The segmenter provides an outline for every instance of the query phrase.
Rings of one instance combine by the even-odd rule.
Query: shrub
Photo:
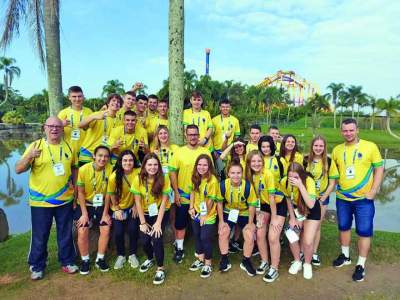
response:
[[[6,113],[5,113],[2,118],[2,122],[8,124],[25,124],[25,120],[23,116],[18,112],[14,111],[10,111]]]

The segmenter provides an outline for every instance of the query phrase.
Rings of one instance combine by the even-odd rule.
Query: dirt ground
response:
[[[269,298],[278,299],[400,299],[400,281],[399,270],[400,264],[386,264],[378,265],[368,264],[366,280],[360,283],[356,283],[350,280],[354,265],[337,269],[326,267],[314,270],[314,276],[312,280],[304,280],[301,274],[295,276],[289,275],[282,265],[280,276],[276,282],[269,284],[263,282],[261,276],[250,278],[236,265],[227,273],[214,272],[209,279],[201,279],[198,273],[189,272],[182,278],[175,278],[168,280],[168,272],[166,282],[161,286],[153,286],[151,280],[145,283],[132,280],[120,280],[106,274],[94,274],[84,278],[79,275],[67,275],[60,272],[50,274],[44,280],[30,284],[26,287],[20,287],[11,294],[11,298],[20,299],[80,299],[182,299],[245,299],[249,297],[253,299]],[[0,280],[0,285],[6,284],[13,280],[28,281],[28,273],[26,278],[15,279],[11,278]]]

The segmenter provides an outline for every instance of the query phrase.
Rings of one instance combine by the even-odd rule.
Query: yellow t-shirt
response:
[[[227,131],[231,131],[231,135],[227,142],[227,145],[231,144],[235,137],[240,137],[240,127],[239,122],[237,118],[231,115],[228,117],[223,117],[222,114],[215,116],[212,120],[214,131],[212,139],[213,141],[214,147],[217,151],[222,149],[222,145],[225,139],[224,135]]]
[[[225,160],[225,169],[226,175],[228,171],[227,169],[231,161],[231,155],[228,155]],[[244,175],[246,164],[246,156],[244,159],[240,159],[240,163],[243,169],[243,173]]]
[[[124,209],[131,208],[134,204],[134,200],[133,195],[130,191],[131,185],[133,181],[138,175],[140,171],[140,168],[135,168],[128,176],[124,175],[123,179],[122,180],[122,190],[120,198],[118,200],[118,204],[119,208],[123,210]],[[107,194],[111,195],[115,195],[116,189],[116,172],[114,171],[110,176],[108,182],[107,190]],[[111,208],[114,212],[115,210],[113,206],[112,205]]]
[[[344,143],[336,146],[332,152],[332,160],[335,162],[339,172],[338,186],[337,187],[336,194],[339,199],[350,201],[360,200],[365,198],[366,193],[370,191],[373,183],[373,174],[374,168],[383,166],[383,161],[377,145],[375,143],[360,139],[358,144],[347,146]],[[354,166],[354,174],[353,178],[346,176],[346,169],[352,166]]]
[[[323,174],[323,167],[322,160],[317,160],[319,161],[307,162],[307,164],[306,171],[310,173],[312,175],[316,185],[316,195],[319,197],[323,195],[327,188],[329,183],[329,179],[337,179],[339,178],[339,174],[335,163],[332,160],[327,173]]]
[[[258,150],[258,144],[253,144],[249,142],[246,146],[246,152],[247,154],[254,150]]]
[[[40,156],[34,159],[31,165],[31,172],[29,178],[29,204],[33,207],[55,207],[63,205],[72,201],[74,197],[74,188],[72,182],[72,178],[71,167],[77,167],[77,156],[66,142],[62,140],[61,144],[57,145],[48,144],[44,139],[40,139],[31,143],[25,151],[22,157],[26,157],[34,146],[41,150]],[[64,175],[59,176],[55,176],[55,172],[53,166],[58,163],[62,163],[64,170]]]
[[[217,202],[223,200],[220,191],[220,186],[218,181],[216,177],[212,175],[210,180],[202,179],[201,183],[199,187],[199,191],[194,191],[194,208],[196,213],[200,213],[200,203],[204,201],[211,200],[213,201],[213,204],[211,210],[207,212],[205,224],[215,224],[217,216],[217,212],[216,205],[217,207]],[[191,193],[193,190],[193,185],[191,184],[189,188]]]
[[[260,199],[260,203],[263,204],[263,203],[270,204],[270,200],[269,197],[274,194],[276,189],[275,186],[274,176],[269,170],[265,170],[260,174],[253,175],[253,180],[252,184],[254,183],[253,187],[256,193],[258,199],[259,198]]]
[[[275,199],[277,203],[281,201],[284,196],[288,199],[292,199],[292,192],[293,194],[293,202],[296,206],[297,205],[300,199],[300,193],[298,188],[294,186],[292,186],[287,182],[288,180],[288,176],[284,176],[280,182],[279,186],[279,190],[276,191],[276,195]],[[306,180],[306,182],[305,186],[308,193],[311,199],[315,199],[316,197],[316,193],[315,182],[309,175]]]
[[[253,186],[249,183],[250,187],[250,191],[247,200],[245,197],[246,180],[242,180],[242,182],[239,187],[234,187],[231,185],[231,181],[228,177],[223,184],[221,181],[221,186],[224,184],[225,188],[225,192],[223,194],[223,188],[221,187],[221,193],[224,203],[224,213],[228,213],[232,209],[239,209],[239,216],[249,216],[248,206],[257,207],[257,197]]]
[[[200,112],[194,112],[190,107],[189,109],[185,109],[183,113],[183,125],[186,126],[192,124],[197,125],[199,128],[200,140],[204,139],[205,136],[209,128],[213,128],[213,125],[210,114],[209,112],[205,110],[201,110]],[[208,148],[211,152],[213,148],[212,142],[212,138],[210,138],[208,142],[204,147]]]
[[[74,152],[79,153],[80,145],[82,141],[83,141],[85,137],[86,131],[79,129],[79,124],[83,119],[92,114],[92,110],[84,106],[80,112],[71,108],[73,107],[67,107],[59,112],[58,117],[62,120],[69,120],[70,124],[64,127],[64,138],[70,145]],[[75,137],[71,138],[72,131],[74,131],[74,136]]]
[[[101,120],[94,120],[88,125],[88,129],[86,131],[85,139],[82,141],[80,150],[79,161],[84,163],[93,161],[93,153],[96,147],[100,145],[107,145],[108,140],[110,135],[113,128],[116,128],[117,121],[116,117],[107,116]],[[95,112],[89,116],[96,115],[103,112]]]
[[[121,126],[125,125],[124,124],[124,115],[127,110],[123,107],[121,107],[116,114],[117,121],[116,126],[116,127]],[[131,111],[135,111],[135,107],[136,106],[132,107]]]
[[[286,157],[280,157],[280,160],[283,166],[284,171],[284,175],[287,175],[288,169],[289,166],[291,162],[289,161],[290,159],[290,155],[286,155]],[[300,152],[296,152],[294,158],[293,162],[296,162],[302,165],[303,165],[303,156]]]
[[[189,187],[191,184],[191,178],[195,163],[199,155],[204,154],[208,155],[211,158],[210,152],[204,147],[198,147],[195,149],[191,149],[187,146],[182,146],[174,153],[173,157],[169,166],[169,171],[178,173],[177,180],[178,178],[178,189],[180,194],[181,200],[183,204],[190,204],[190,191]]]
[[[157,203],[157,207],[160,208],[162,201],[162,197],[155,199],[151,192],[152,186],[152,182],[148,182],[147,188],[145,182],[141,182],[139,176],[136,176],[133,181],[130,190],[133,195],[137,195],[141,197],[141,202],[142,208],[145,214],[149,213],[148,212],[148,206],[154,203]],[[169,194],[171,189],[170,186],[169,176],[164,176],[164,185],[162,191],[162,195],[166,195],[168,197]]]
[[[172,144],[168,146],[170,147],[163,147],[160,149],[154,149],[154,145],[150,147],[150,151],[156,153],[159,159],[163,169],[164,174],[169,174],[169,168],[174,157],[179,148],[180,147],[174,144]]]
[[[281,143],[280,142],[276,142],[275,145],[276,146],[275,155],[279,155],[280,150],[281,146]]]
[[[168,119],[160,119],[158,116],[153,118],[148,118],[148,120],[146,129],[149,139],[151,135],[152,136],[153,136],[150,146],[151,148],[152,146],[154,147],[156,137],[154,137],[154,135],[159,125],[163,125],[167,126],[168,129],[169,125]]]
[[[278,185],[281,178],[281,172],[279,166],[278,158],[276,156],[272,156],[268,157],[264,156],[264,170],[268,170],[269,171],[273,174],[274,178],[275,185]]]
[[[98,171],[94,169],[94,163],[87,163],[79,168],[77,183],[77,185],[84,188],[86,201],[86,205],[92,205],[94,194],[102,194],[104,200],[107,191],[107,187],[109,178],[112,172],[112,167],[110,164],[106,164],[105,169]]]

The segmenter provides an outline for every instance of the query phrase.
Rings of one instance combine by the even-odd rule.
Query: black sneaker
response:
[[[109,271],[109,267],[104,259],[98,259],[95,264],[97,268],[99,268],[101,272],[105,272]]]
[[[173,255],[173,260],[178,264],[182,263],[184,256],[184,250],[177,249],[175,252],[174,257]]]
[[[165,279],[165,274],[164,270],[159,270],[161,269],[157,270],[153,280],[153,284],[158,285],[163,283]]]
[[[140,266],[139,271],[142,273],[147,272],[154,264],[153,260],[151,259],[146,259]]]
[[[321,265],[320,256],[318,254],[314,254],[312,257],[312,262],[311,260],[312,265],[316,266],[320,266]]]
[[[351,263],[351,259],[346,257],[342,252],[333,262],[333,266],[338,268],[343,266],[344,265],[350,265]]]
[[[365,274],[365,270],[361,265],[357,265],[355,268],[355,270],[352,276],[353,281],[355,281],[360,282],[364,280]]]
[[[204,265],[201,270],[200,277],[203,278],[207,278],[211,276],[212,271],[212,267],[209,265]]]
[[[221,259],[219,269],[222,272],[227,272],[230,268],[231,270],[232,265],[230,263],[228,258],[224,256]]]
[[[197,271],[201,269],[202,269],[203,265],[204,267],[204,262],[197,259],[197,260],[192,263],[189,269],[191,271]]]
[[[279,274],[277,270],[275,268],[271,267],[270,268],[263,278],[264,281],[270,283],[271,283],[276,280],[279,276]]]
[[[243,259],[240,265],[240,268],[245,271],[246,271],[247,274],[252,277],[256,275],[256,272],[250,260],[251,259]]]
[[[238,241],[234,241],[234,245],[239,251],[243,251],[243,242],[239,240]]]
[[[259,250],[257,246],[258,245],[254,245],[252,253],[252,256],[256,256],[259,255]]]
[[[83,260],[81,265],[80,272],[81,275],[85,275],[89,274],[90,270],[90,261],[88,260]]]
[[[229,244],[229,250],[228,250],[230,254],[234,254],[239,252],[239,250],[235,247],[234,243],[237,243],[235,242],[230,241]]]

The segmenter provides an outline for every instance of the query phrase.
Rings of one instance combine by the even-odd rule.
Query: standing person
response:
[[[82,120],[78,128],[86,130],[85,137],[81,144],[79,157],[79,161],[80,165],[93,161],[93,152],[96,147],[100,145],[107,145],[112,129],[116,127],[117,121],[116,114],[120,108],[120,105],[123,99],[117,94],[111,94],[107,97],[106,104],[107,108],[105,111],[101,111],[95,112]]]
[[[284,175],[287,175],[288,166],[293,162],[294,162],[298,163],[302,165],[303,163],[303,156],[300,152],[298,148],[298,144],[296,139],[294,135],[288,134],[283,137],[279,155],[279,158],[284,168]]]
[[[138,95],[136,98],[136,110],[138,125],[142,126],[145,129],[147,126],[147,112],[148,100],[147,96],[143,95]]]
[[[153,284],[161,284],[165,281],[164,260],[164,247],[163,240],[164,224],[163,219],[165,215],[165,209],[170,189],[170,183],[168,177],[163,175],[162,168],[157,156],[153,153],[149,153],[144,158],[140,174],[134,180],[132,184],[131,191],[134,195],[136,205],[140,221],[140,230],[144,251],[148,258],[140,265],[139,272],[146,272],[154,265],[153,258],[155,256],[157,265],[157,269],[153,280]]]
[[[189,125],[196,125],[199,130],[199,146],[207,147],[211,153],[213,150],[212,141],[211,139],[213,131],[213,126],[210,114],[208,111],[202,109],[203,100],[202,96],[200,92],[194,91],[192,94],[190,101],[192,107],[184,110],[183,115],[183,124],[186,128]]]
[[[114,266],[114,269],[121,269],[126,261],[125,250],[125,232],[127,232],[129,237],[129,250],[128,261],[132,268],[137,268],[139,264],[136,254],[137,252],[137,244],[139,232],[139,221],[137,209],[134,202],[134,197],[130,192],[131,184],[138,175],[140,168],[137,168],[136,158],[131,150],[123,150],[118,158],[108,182],[107,193],[110,197],[111,201],[111,209],[113,212],[112,219],[112,223],[114,230],[116,247],[117,249],[117,259]]]
[[[278,154],[280,151],[281,144],[282,138],[280,134],[279,129],[277,126],[273,125],[271,125],[268,130],[268,135],[272,137],[275,144],[275,147],[277,151]]]
[[[123,98],[123,104],[122,106],[118,111],[116,115],[117,119],[117,123],[116,126],[122,126],[124,123],[124,114],[128,111],[135,111],[136,109],[136,93],[133,91],[130,91],[126,92]]]
[[[215,231],[215,227],[217,216],[217,209],[216,211],[217,202],[221,200],[220,189],[218,181],[216,177],[211,158],[205,154],[201,154],[196,160],[191,179],[192,182],[190,188],[190,204],[189,213],[193,221],[193,229],[195,240],[195,249],[197,258],[195,262],[193,262],[189,269],[192,271],[196,271],[201,269],[200,277],[205,278],[210,277],[212,270],[211,264],[212,254],[212,242]]]
[[[248,153],[253,150],[258,150],[258,142],[261,136],[261,127],[257,124],[253,124],[250,128],[250,134],[249,132],[250,138],[250,139],[246,147],[246,152]]]
[[[75,153],[79,154],[80,144],[84,139],[85,135],[85,131],[79,129],[79,125],[81,121],[92,113],[91,109],[83,106],[84,98],[83,92],[80,86],[71,86],[68,90],[68,98],[71,103],[71,106],[64,109],[59,112],[58,117],[62,120],[64,128],[64,138],[71,147]]]
[[[76,178],[77,156],[62,138],[63,132],[63,125],[61,119],[54,117],[49,117],[44,124],[45,137],[35,141],[28,146],[21,158],[16,164],[15,169],[17,174],[31,170],[29,178],[29,204],[31,208],[31,243],[28,261],[30,268],[32,280],[38,280],[43,278],[48,255],[47,246],[53,219],[55,219],[57,234],[58,258],[64,272],[72,274],[78,271],[78,267],[74,263],[76,252],[73,244],[72,227],[74,189],[73,185]]]
[[[245,169],[246,161],[246,142],[241,138],[236,138],[232,144],[231,144],[221,153],[220,158],[224,161],[225,161],[226,166],[228,166],[230,162],[234,160],[239,161],[242,166],[243,169]],[[227,174],[227,170],[225,170],[226,172]]]
[[[176,207],[175,230],[175,248],[174,261],[177,263],[181,263],[184,256],[183,246],[184,242],[186,228],[188,224],[188,213],[190,202],[190,192],[189,187],[191,183],[191,176],[197,157],[202,154],[211,155],[208,149],[199,145],[199,130],[197,125],[190,124],[185,128],[187,144],[179,148],[174,154],[170,166],[170,173],[169,173],[174,193]]]
[[[245,174],[246,180],[251,183],[256,193],[257,198],[256,217],[256,239],[258,248],[261,258],[261,262],[259,266],[256,270],[256,274],[263,275],[269,270],[269,260],[267,240],[267,231],[271,218],[271,212],[270,203],[273,203],[275,215],[276,215],[276,205],[274,201],[275,185],[273,174],[267,169],[264,168],[264,161],[260,151],[254,150],[247,154]]]
[[[263,157],[264,161],[264,168],[270,171],[274,176],[274,181],[276,185],[277,185],[283,176],[284,169],[281,161],[275,154],[277,149],[275,144],[271,136],[262,136],[258,142],[258,149],[261,153]]]
[[[303,277],[306,279],[312,279],[312,267],[311,263],[313,252],[316,233],[320,225],[321,215],[320,203],[316,199],[315,181],[307,173],[301,164],[294,162],[288,166],[288,175],[283,178],[280,183],[280,190],[286,198],[289,214],[289,223],[290,229],[298,232],[302,231],[300,235],[301,245],[304,252],[304,265],[300,257],[300,245],[299,241],[294,241],[290,243],[290,247],[294,260],[289,269],[288,273],[295,275],[303,268]]]
[[[212,120],[214,130],[213,139],[212,137],[214,148],[219,156],[225,148],[232,143],[234,139],[240,137],[240,128],[239,121],[237,118],[230,114],[231,109],[231,105],[229,99],[225,99],[221,101],[219,106],[220,110],[220,115],[215,116]]]
[[[323,220],[329,203],[329,196],[335,188],[336,181],[339,177],[338,171],[335,163],[332,163],[331,159],[327,154],[327,149],[326,140],[321,136],[316,136],[311,142],[309,155],[304,158],[304,167],[307,172],[312,175],[315,182],[317,200],[319,200],[321,208],[321,220]],[[319,225],[314,243],[314,251],[312,261],[312,265],[318,266],[321,264],[320,257],[317,252],[319,247],[321,228]]]
[[[157,109],[159,114],[155,117],[149,119],[148,124],[146,129],[148,136],[148,138],[150,145],[154,145],[155,139],[154,135],[157,129],[160,125],[163,125],[167,127],[169,126],[168,121],[168,102],[166,99],[162,99],[158,101]]]
[[[365,274],[365,264],[371,244],[371,238],[373,234],[373,220],[375,212],[374,200],[383,178],[384,169],[381,155],[377,146],[372,142],[360,139],[358,136],[359,130],[357,126],[357,122],[353,119],[347,119],[342,122],[341,128],[341,132],[345,142],[335,147],[332,153],[332,159],[337,165],[339,172],[338,186],[336,193],[337,200],[336,204],[338,220],[338,225],[340,233],[340,241],[342,253],[333,262],[333,266],[338,267],[351,264],[350,254],[351,230],[352,221],[354,214],[356,232],[358,236],[358,249],[359,255],[356,267],[352,277],[354,281],[363,281]]]
[[[111,152],[106,146],[100,145],[95,148],[94,153],[94,162],[83,165],[79,170],[77,182],[78,190],[78,204],[75,210],[74,217],[76,223],[78,234],[78,248],[81,256],[82,262],[80,270],[80,274],[85,275],[89,274],[90,270],[89,249],[89,226],[91,222],[99,225],[100,233],[98,243],[98,249],[95,264],[98,269],[102,272],[107,272],[109,267],[105,259],[105,253],[107,249],[109,239],[111,223],[111,219],[109,215],[109,198],[107,191],[108,180],[112,172],[112,168],[109,162]]]
[[[148,105],[147,114],[147,118],[151,119],[153,118],[157,118],[158,116],[158,112],[157,110],[158,106],[158,102],[159,100],[157,95],[151,94],[148,97]]]
[[[233,161],[228,167],[228,179],[221,182],[220,189],[223,200],[219,202],[217,206],[219,219],[218,229],[219,239],[219,246],[221,255],[221,259],[219,268],[222,273],[228,271],[231,267],[228,257],[230,233],[237,223],[242,230],[244,239],[243,254],[243,258],[240,267],[243,270],[250,276],[255,276],[256,272],[250,260],[252,254],[254,243],[255,225],[254,220],[257,203],[257,198],[254,189],[251,184],[243,178],[243,169],[240,163]]]

